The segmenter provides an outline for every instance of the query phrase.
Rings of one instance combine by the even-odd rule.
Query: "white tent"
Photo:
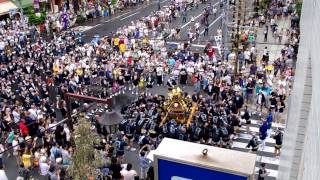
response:
[[[13,3],[10,1],[4,1],[6,2],[1,2],[0,5],[0,15],[4,15],[9,14],[10,11],[13,10],[17,9],[17,6]]]

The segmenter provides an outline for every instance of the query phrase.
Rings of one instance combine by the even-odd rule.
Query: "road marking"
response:
[[[243,133],[239,134],[238,140],[239,139],[243,139],[248,141],[252,139],[252,135],[248,134],[244,134]],[[266,141],[267,143],[271,143],[275,144],[275,139],[268,137],[267,136]]]
[[[267,175],[267,177],[271,177],[278,178],[278,171],[277,170],[267,169],[266,167],[266,171],[270,174]],[[260,167],[255,167],[256,174],[258,174],[259,168]]]
[[[94,28],[99,26],[103,24],[98,24],[91,27]]]
[[[212,22],[209,26],[209,28],[214,24],[221,18],[222,18],[222,15],[219,16],[219,17]],[[200,35],[201,35],[206,31],[204,30],[202,31],[201,31]]]
[[[182,26],[181,27],[182,30],[184,28],[191,23],[191,20],[185,24]],[[199,15],[194,18],[194,20],[198,19],[202,14],[203,10]],[[220,3],[221,2],[218,2],[214,4],[213,7],[214,7]]]
[[[132,12],[127,12],[121,15],[110,19],[104,22],[110,22],[111,21],[119,18]]]
[[[128,16],[121,19],[120,18],[121,21],[133,16],[140,13],[140,11],[137,12],[132,14]]]
[[[93,26],[78,26],[74,28],[72,28],[72,30],[77,31],[84,32],[89,30],[93,28]]]
[[[274,157],[268,157],[257,155],[257,158],[256,158],[258,162],[266,163],[267,164],[271,164],[276,166],[280,166],[279,165],[280,160],[278,158]]]
[[[191,20],[185,24],[182,26],[181,25],[181,29],[185,28],[187,25],[191,23]],[[199,15],[194,18],[194,20],[198,19],[202,14],[202,11]]]
[[[235,141],[233,141],[232,148],[236,148],[234,147],[238,148],[247,150],[245,149],[247,149],[248,152],[250,150],[246,148],[246,147],[248,143],[244,143]],[[274,147],[271,147],[266,145],[263,150],[262,148],[261,150],[261,146],[260,146],[258,151],[262,151],[261,152],[274,154]]]
[[[191,44],[191,46],[204,48],[206,45],[196,44]],[[179,43],[175,42],[170,42],[172,41],[166,43],[168,44],[179,45]],[[211,47],[216,49],[219,47],[215,46],[213,46]]]
[[[121,15],[117,16],[105,21],[105,23],[115,20],[128,14],[132,13],[132,11],[135,12],[133,11],[138,11],[138,10],[146,8],[156,3],[157,2],[154,2],[150,4],[145,5],[147,6],[142,6],[136,9],[134,9],[131,11],[124,13]],[[164,3],[169,0],[164,0],[160,3]]]
[[[249,127],[249,131],[256,134],[259,134],[259,128],[255,127]],[[246,131],[246,128],[244,127],[240,127],[240,130],[245,131]],[[270,135],[275,135],[275,132],[273,131],[271,131]]]
[[[273,122],[272,125],[272,127],[277,128],[283,128],[284,129],[285,128],[285,124],[279,123],[281,124]],[[258,120],[251,119],[251,123],[254,124],[261,125],[262,123],[262,121]]]

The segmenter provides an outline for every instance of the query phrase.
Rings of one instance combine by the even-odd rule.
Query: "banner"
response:
[[[204,168],[202,168],[190,165],[183,164],[166,160],[160,159],[158,159],[158,179],[161,180],[245,180],[249,179],[247,177],[230,174],[224,172],[216,171]]]

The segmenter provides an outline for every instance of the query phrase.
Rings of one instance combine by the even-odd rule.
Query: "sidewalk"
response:
[[[281,57],[281,50],[286,46],[284,45],[288,42],[289,38],[290,37],[282,35],[282,40],[281,44],[275,37],[274,38],[271,29],[269,25],[268,36],[266,43],[264,40],[264,28],[266,27],[262,26],[264,27],[259,27],[257,31],[256,47],[257,53],[257,65],[261,67],[263,52],[266,46],[269,51],[269,60],[268,65],[272,65],[274,61],[275,60],[280,57]],[[279,29],[283,29],[285,30],[290,29],[290,17],[285,18],[283,16],[280,20],[276,20],[276,25],[277,23]],[[286,87],[286,95],[287,97],[285,101],[286,107],[284,113],[283,120],[282,124],[285,124],[287,116],[288,108],[288,101],[290,94],[290,89]],[[275,89],[278,87],[278,80],[279,80],[281,76],[279,75],[276,77],[274,77],[273,82],[272,88]],[[268,111],[267,111],[263,113],[268,113]],[[267,99],[270,97],[266,97]]]
[[[264,27],[262,27],[258,28],[256,43],[256,48],[258,53],[257,60],[258,65],[260,65],[264,48],[265,48],[266,46],[270,53],[269,58],[269,65],[272,65],[273,61],[279,57],[281,57],[281,50],[284,46],[285,42],[287,42],[289,37],[285,36],[283,36],[281,44],[278,41],[275,37],[273,37],[271,29],[269,25],[268,36],[268,38],[266,42],[264,42],[264,35],[263,30],[264,32]],[[290,19],[289,17],[286,19],[283,18],[279,20],[276,20],[276,24],[277,24],[279,29],[283,29],[282,28],[285,30],[290,28]]]

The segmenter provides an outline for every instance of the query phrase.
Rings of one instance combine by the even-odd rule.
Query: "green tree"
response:
[[[302,2],[297,2],[296,5],[296,11],[299,17],[301,17],[302,6]]]
[[[96,179],[95,178],[101,174],[97,170],[97,168],[101,167],[103,163],[102,156],[94,147],[94,144],[99,141],[99,137],[96,132],[91,129],[91,124],[81,115],[78,121],[78,125],[75,128],[74,134],[75,148],[74,153],[72,157],[72,162],[68,170],[68,171],[73,180],[87,180],[92,178]]]

